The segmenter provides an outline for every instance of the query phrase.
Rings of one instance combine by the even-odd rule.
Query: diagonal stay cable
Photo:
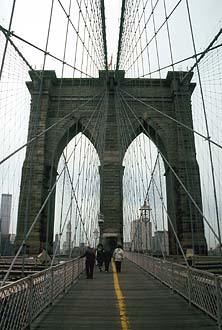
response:
[[[215,173],[214,165],[213,160],[212,147],[210,143],[210,132],[207,114],[206,107],[206,103],[203,90],[202,81],[200,73],[198,61],[196,56],[195,58],[196,62],[195,63],[197,68],[197,72],[199,84],[202,103],[204,117],[205,125],[206,130],[208,139],[208,146],[210,161],[211,168],[211,172],[213,184],[214,198],[216,213],[218,230],[219,242],[219,247],[220,253],[222,250],[222,244],[221,239],[220,224],[219,213],[218,200],[216,188]],[[196,55],[196,46],[194,36],[193,28],[190,11],[188,0],[186,0],[186,5],[189,22],[191,36],[192,40],[193,48],[195,55]]]
[[[68,178],[71,184],[72,196],[75,200],[78,213],[79,213],[80,221],[82,223],[83,229],[85,233],[87,241],[89,244],[89,239],[85,228],[85,224],[82,217],[81,208],[79,207],[78,200],[76,196],[75,190],[74,189],[73,184],[70,173],[69,169],[67,165],[68,164],[67,159],[64,153],[63,152],[64,161],[65,159],[65,164],[68,176]]]
[[[5,58],[6,56],[8,43],[10,39],[10,32],[13,18],[14,14],[15,7],[16,1],[17,0],[14,0],[13,3],[11,13],[9,25],[6,35],[6,40],[4,49],[2,59],[0,71],[0,80],[1,80],[3,69],[5,61]]]
[[[161,30],[165,25],[166,23],[177,8],[182,1],[183,0],[179,0],[178,3],[177,3],[169,14],[164,21],[160,26],[155,33],[150,39],[143,49],[142,48],[141,52],[135,59],[131,65],[131,66],[135,64],[135,63],[142,55],[146,49],[150,44],[156,37]],[[127,73],[130,68],[130,67],[126,69],[126,71]],[[152,14],[153,16],[153,11]],[[135,44],[135,46],[134,49],[136,46]]]
[[[122,98],[120,98],[120,100],[122,107],[123,111],[122,112],[123,120],[125,123],[129,123],[130,127],[133,132],[134,138],[138,137],[137,136],[137,135],[134,129],[131,121],[126,110],[125,111],[125,106],[124,106]],[[142,178],[143,176],[140,169],[138,168],[139,177],[140,177],[142,181]],[[129,137],[130,135],[130,130],[127,125],[126,127],[128,135]],[[147,164],[150,172],[151,172],[151,169],[147,163],[146,161],[146,166]],[[143,181],[143,187],[145,191],[145,186]],[[141,151],[141,147],[140,145],[140,149]],[[144,157],[144,154],[143,155]]]
[[[92,130],[93,134],[95,133],[97,135],[96,140],[100,139],[99,138],[99,129],[96,129],[98,125],[96,124],[99,124],[101,126],[102,121],[100,117],[102,114],[102,110],[101,112],[102,107],[102,101],[104,100],[101,100],[101,102],[98,106],[99,110],[101,113],[99,117],[98,115],[95,123],[94,126],[94,128]],[[75,195],[76,197],[76,192],[78,181],[80,179],[78,179],[75,187],[74,188],[73,184],[69,170],[68,168],[68,173],[70,182],[71,184],[71,188],[73,192]],[[85,162],[86,156],[87,152],[88,154],[89,144],[88,147],[83,157]],[[80,169],[79,173],[80,175],[83,170],[83,165],[84,165],[83,163]],[[67,161],[65,155],[63,154],[64,159],[67,164]],[[81,138],[81,136],[77,142],[75,147],[76,147]],[[78,209],[79,215],[81,211],[81,208]],[[81,216],[80,217],[82,224],[83,222]],[[78,203],[76,198],[75,196],[76,203]]]
[[[121,17],[120,21],[119,36],[118,44],[117,59],[116,70],[120,69],[119,68],[119,64],[121,51],[122,42],[123,32],[124,21],[125,5],[125,0],[122,0]]]
[[[81,105],[76,108],[68,114],[60,119],[55,123],[50,126],[46,129],[32,138],[20,147],[18,148],[10,154],[0,161],[0,165],[10,158],[25,147],[29,145],[45,134],[60,123],[71,116],[77,111],[88,104],[91,101],[100,96],[104,93],[104,91],[92,97],[85,102]]]
[[[167,217],[172,229],[174,235],[180,250],[187,265],[188,266],[187,260],[185,255],[180,241],[175,229],[172,221],[167,212]],[[152,181],[157,190],[159,197],[161,197],[161,195],[157,186],[156,180],[153,177],[154,169],[152,172],[151,170],[147,163],[147,165],[149,170],[151,174],[151,181],[150,179],[149,189],[151,186]],[[120,96],[122,100],[122,102],[124,102],[130,111],[133,112],[130,106],[126,101],[123,96],[122,97],[120,93]],[[150,138],[149,132],[148,131],[144,129],[144,131],[148,134],[146,135]],[[127,116],[127,121],[129,121],[131,125],[131,122],[131,121],[128,115]],[[136,137],[136,133],[134,129],[133,128],[133,132]],[[125,108],[123,105],[123,109],[125,110]],[[160,152],[158,153],[161,155],[162,155]],[[163,200],[160,201],[163,203]],[[164,204],[164,208],[166,208],[165,206]],[[156,224],[156,220],[155,218],[155,222]],[[142,127],[144,128],[143,125]],[[157,158],[156,161],[157,163]],[[148,196],[148,191],[147,194]]]
[[[81,223],[86,236],[87,242],[90,243],[89,236],[88,238],[87,232],[85,228],[85,224],[83,220],[81,211],[81,207],[79,207],[78,200],[76,196],[76,187],[74,188],[73,184],[73,180],[71,176],[69,168],[67,165],[68,163],[67,158],[64,152],[62,153],[66,167],[67,172],[68,174],[68,178],[71,185],[71,200],[67,214],[65,218],[65,221],[62,228],[60,235],[60,239],[61,238],[61,234],[63,233],[65,224],[67,220],[69,210],[71,209],[71,205],[73,198],[75,199],[77,210],[78,211]],[[99,110],[99,114],[97,117],[96,122],[95,121],[93,132],[95,132],[97,135],[97,139],[99,139],[99,129],[96,129],[97,125],[98,122],[101,127],[102,120],[101,122],[99,115],[103,114],[102,110],[101,112],[103,102],[102,104],[102,101],[99,106],[98,104]],[[55,255],[59,245],[60,240],[59,238],[58,244],[57,242],[56,250],[54,254],[53,259],[54,261]],[[77,146],[81,138],[81,136],[76,143],[74,148],[75,150]],[[86,155],[84,155],[84,162],[86,158]],[[53,260],[51,264],[52,266],[53,262]]]
[[[48,24],[46,32],[45,48],[45,52],[43,54],[43,64],[42,69],[40,72],[40,83],[38,89],[38,94],[36,102],[36,107],[37,111],[35,111],[33,120],[34,126],[31,131],[34,137],[38,130],[39,114],[39,110],[41,106],[42,101],[43,83],[44,72],[46,63],[47,53],[49,42],[51,32],[52,22],[52,18],[54,10],[54,0],[51,0],[50,10],[48,20]],[[27,197],[25,202],[26,206],[25,207],[24,228],[24,236],[27,231],[27,227],[30,208],[30,199],[33,175],[33,168],[34,154],[34,150],[36,145],[35,142],[30,146],[30,152],[28,158],[29,158],[30,166],[25,181],[29,183],[28,184]],[[25,252],[23,249],[23,253]]]
[[[87,0],[87,3],[85,3],[85,0],[84,1],[85,5],[86,15],[84,15],[82,10],[80,9],[80,5],[78,0],[77,0],[77,4],[80,10],[80,13],[88,33],[89,38],[93,47],[95,51],[96,57],[99,61],[100,62],[102,61],[102,68],[104,65],[104,60],[101,60],[101,58],[100,58],[102,54],[98,54],[98,52],[101,53],[101,47],[100,43],[102,40],[101,36],[99,39],[100,34],[96,33],[99,35],[97,36],[96,37],[95,32],[99,32],[98,30],[99,24],[99,19],[100,17],[97,4],[96,9],[92,5],[91,1],[90,1],[91,11],[91,15],[94,10],[93,20],[94,24],[92,26],[92,20],[88,9],[89,5],[88,2],[89,0]],[[88,27],[86,23],[87,17],[88,16],[89,21],[89,25]],[[92,34],[91,36],[90,30],[92,30]],[[96,47],[94,44],[96,41]],[[96,17],[97,19],[97,20],[95,19]],[[101,29],[103,29],[102,26]],[[97,8],[97,13],[96,11]],[[104,57],[103,55],[102,58]],[[95,25],[95,29],[94,27]],[[96,27],[96,31],[95,30]]]
[[[22,250],[23,246],[23,245],[27,240],[34,227],[37,222],[42,211],[46,205],[49,199],[54,191],[59,180],[62,174],[66,168],[66,163],[65,165],[59,174],[49,192],[39,211],[33,221],[22,242],[21,243],[19,248],[14,258],[13,259],[11,264],[2,282],[2,285],[3,287],[14,265],[17,258]],[[93,117],[91,116],[88,121],[88,123],[83,131],[84,132],[87,130],[92,118]],[[73,153],[72,151],[67,161],[67,163],[70,159]],[[97,109],[97,107],[93,112],[92,116],[96,113]],[[103,96],[104,98],[104,93]]]
[[[102,29],[103,43],[104,55],[105,63],[105,67],[106,71],[108,70],[107,55],[107,50],[106,33],[105,17],[105,13],[104,0],[101,0],[101,7],[100,7],[102,23]]]
[[[82,44],[83,48],[85,48],[85,49],[89,55],[89,56],[97,68],[98,69],[99,69],[97,65],[94,61],[91,54],[90,54],[88,49],[87,48],[83,39],[81,38],[79,33],[73,23],[71,19],[70,20],[70,16],[66,11],[63,5],[60,0],[57,0],[58,2],[65,14],[70,23],[77,35]],[[79,5],[78,0],[77,2],[79,7],[80,13],[82,12],[82,11]],[[85,20],[84,22],[85,26],[87,27]]]
[[[54,55],[47,51],[47,52],[43,49],[37,46],[21,37],[17,35],[12,31],[10,31],[5,28],[1,25],[0,24],[0,29],[6,31],[4,32],[9,33],[9,37],[14,37],[21,41],[38,50],[46,55],[47,55],[58,61],[71,68],[74,69],[80,73],[83,74],[88,77],[93,78],[93,77],[70,64],[64,61],[58,57]]]
[[[151,18],[154,13],[155,9],[158,4],[159,0],[157,0],[148,18],[144,23],[144,27],[143,28],[139,33],[139,35],[135,43],[134,42],[130,42],[130,46],[128,47],[128,51],[123,63],[122,62],[122,67],[126,67],[125,66],[129,61],[130,57],[131,58],[138,43],[141,39],[144,30],[145,32],[146,30],[146,28]],[[135,30],[133,40],[135,39],[137,30],[141,21],[142,17],[142,16],[145,12],[147,1],[145,5],[143,5],[143,9],[141,17]],[[145,48],[139,55],[132,64],[131,66],[136,62],[137,58],[139,58],[148,46],[155,36],[155,33],[153,37],[150,41],[149,43],[147,40],[147,44]],[[125,71],[127,71],[131,68],[129,68]],[[135,22],[135,19],[134,20]],[[132,33],[132,30],[131,31]]]
[[[72,195],[72,200],[75,196],[76,206],[77,204],[77,210],[79,214],[81,224],[82,224],[84,231],[86,235],[87,240],[89,243],[89,239],[86,231],[84,226],[84,222],[82,218],[81,212],[81,208],[79,207],[77,198],[76,197],[76,191],[77,185],[74,189],[73,185],[73,181],[72,181],[70,173],[68,173],[69,177],[69,181],[71,182],[72,192],[74,192],[70,195]],[[96,126],[98,122],[99,123],[101,124],[101,122],[99,119],[99,115],[100,117],[102,113],[101,108],[102,110],[103,99],[101,98],[99,103],[96,105],[96,109],[94,110],[99,110],[96,120],[95,125],[94,123],[94,128],[92,131],[97,133],[98,135],[99,130],[96,130]],[[82,134],[77,141],[76,140],[75,146],[72,152],[73,155],[77,146],[82,139],[83,133]],[[68,162],[64,153],[63,154],[65,164],[68,164]],[[85,163],[86,155],[88,152],[87,150],[84,155],[84,161]],[[63,231],[61,228],[60,233],[60,238],[63,232]],[[82,167],[79,172],[79,176],[80,175],[83,167]],[[92,115],[89,121],[90,123],[92,120]],[[67,169],[69,172],[69,169],[67,165]],[[70,204],[70,208],[71,210],[71,206]],[[79,180],[78,178],[77,183]],[[71,217],[71,212],[70,215]],[[66,217],[66,219],[65,222],[67,219]]]
[[[149,76],[160,71],[167,69],[173,66],[175,66],[182,63],[187,61],[191,59],[195,59],[197,55],[198,56],[202,56],[201,55],[206,52],[204,51],[198,53],[187,57],[177,61],[165,66],[149,72],[138,77],[134,78],[132,78],[124,80],[124,82],[120,82],[120,84],[124,84],[128,82],[131,83],[136,80],[138,80],[141,78],[145,78],[143,77]],[[207,54],[208,53],[211,51],[213,51],[221,47],[222,45],[222,43],[218,44],[219,45],[214,46],[207,50]]]
[[[97,136],[95,140],[99,139],[99,134],[100,130],[98,129],[96,129],[98,125],[96,124],[98,124],[101,126],[102,121],[100,120],[101,115],[103,114],[101,110],[102,109],[103,99],[102,98],[98,104],[97,103],[96,110],[99,110],[99,112],[96,119],[94,126],[94,127],[92,130],[92,134],[93,136],[95,132]],[[75,195],[76,195],[77,185],[77,184],[76,184],[75,188],[74,188],[70,173],[70,171],[69,174],[69,182],[70,180],[72,190]],[[73,154],[79,142],[82,138],[84,131],[81,136],[76,143],[75,146],[74,150],[72,151],[72,155]],[[83,163],[85,162],[86,156],[88,154],[89,144],[87,149],[87,151],[86,149],[84,156],[83,154],[84,161]],[[66,164],[68,163],[66,157],[64,153],[63,154],[64,160]],[[79,171],[79,176],[83,170],[83,164]],[[79,177],[77,181],[78,184]],[[92,119],[91,117],[90,121],[91,123],[91,119]],[[69,171],[69,169],[67,170]]]
[[[13,47],[15,50],[19,55],[25,63],[36,76],[40,79],[40,77],[37,72],[36,72],[28,61],[24,56],[19,49],[14,43],[8,36],[5,30],[0,26],[0,31],[2,31],[2,32],[6,38],[8,38],[8,41]]]
[[[64,222],[62,227],[61,230],[58,241],[57,242],[57,243],[53,252],[53,254],[50,265],[50,268],[52,268],[54,263],[55,258],[57,254],[57,252],[61,242],[61,235],[63,234],[65,227],[66,222],[71,209],[72,205],[73,196],[72,196],[67,210]]]
[[[203,212],[197,204],[196,202],[181,180],[167,159],[162,153],[160,150],[158,150],[160,154],[164,160],[171,170],[177,180],[195,207],[206,222],[209,227],[216,238],[217,238],[218,242],[220,242],[218,235],[216,233],[206,217],[203,213]],[[143,129],[146,134],[147,134],[149,138],[151,138],[149,133],[147,130],[144,126],[142,121],[138,118],[126,100],[125,101],[125,102],[127,105],[133,116]]]
[[[222,28],[220,28],[220,29],[208,46],[206,48],[201,54],[199,58],[197,60],[197,57],[199,54],[195,52],[194,58],[196,59],[195,63],[193,65],[190,69],[182,79],[181,82],[183,82],[186,78],[188,74],[189,76],[189,73],[193,71],[193,69],[197,67],[198,64],[212,48],[213,44],[217,41],[219,37],[222,33]]]
[[[53,193],[57,183],[61,176],[65,168],[65,165],[64,167],[58,176],[50,191],[42,205],[39,211],[33,221],[22,242],[21,243],[19,248],[13,259],[7,272],[2,282],[2,285],[3,287],[16,261],[22,250],[23,246],[27,240],[35,225],[36,224],[39,217],[47,203],[52,194]]]
[[[136,32],[135,23],[137,15],[138,12],[139,14],[139,9],[141,1],[142,0],[133,1],[131,0],[131,3],[126,3],[125,15],[124,20],[124,27],[122,40],[121,47],[121,56],[120,60],[121,60],[120,66],[125,69],[125,65],[123,64],[122,63],[126,57],[128,59],[127,62],[131,59],[134,59],[134,52],[130,53],[130,49],[131,49],[134,43],[134,39],[136,38]]]
[[[128,134],[129,138],[128,142],[129,143],[125,142],[125,147],[124,145],[123,150],[127,150],[127,146],[130,142],[132,138],[130,135],[128,128],[128,124],[127,126],[126,123],[129,123],[132,130],[134,134],[133,134],[136,139],[137,135],[133,127],[130,119],[122,99],[121,100],[118,93],[118,98],[120,99],[120,103],[122,107],[123,111],[122,110],[122,115],[117,118],[119,118],[119,122],[123,121],[124,123],[124,128],[126,125],[126,128],[123,130],[125,131],[127,127],[127,129]],[[152,171],[147,161],[146,156],[144,153],[140,143],[139,142],[140,151],[145,161],[145,165],[148,167],[150,174],[151,172],[151,177],[152,177],[156,167],[157,161],[157,159],[156,159],[153,170]],[[149,184],[147,189],[146,190],[144,185],[144,191],[146,191],[146,199],[148,196],[148,194],[151,184],[152,181],[150,179],[150,184]],[[123,135],[122,134],[122,129],[121,131],[120,126],[119,124],[119,128],[121,139],[122,144],[124,141],[125,140]],[[135,234],[136,236],[138,230],[138,226],[136,226],[136,231],[135,229],[134,238],[132,239],[134,242]],[[143,183],[143,177],[142,179],[141,174],[140,177]],[[158,159],[159,155],[159,153],[157,156]],[[127,223],[129,222],[128,220]],[[139,173],[140,174],[140,170]]]
[[[221,149],[222,149],[222,145],[218,144],[218,143],[211,139],[211,137],[206,136],[197,131],[190,127],[186,125],[172,117],[166,114],[154,107],[148,104],[131,94],[122,89],[120,89],[120,91],[127,95],[138,102],[151,109],[172,121],[173,121],[179,125],[196,134],[203,138],[203,139],[208,141]]]

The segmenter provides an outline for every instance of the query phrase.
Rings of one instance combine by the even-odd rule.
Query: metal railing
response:
[[[0,288],[0,330],[22,330],[30,327],[32,322],[48,305],[52,304],[56,297],[63,292],[65,292],[69,286],[71,286],[74,282],[84,270],[84,263],[83,259],[77,258],[52,267],[42,271],[19,280],[11,284],[6,285]]]
[[[222,324],[222,277],[205,271],[201,271],[194,268],[188,267],[156,258],[144,254],[129,252],[124,253],[128,259],[155,277],[188,300],[190,304],[193,304],[212,317],[218,324],[218,328],[221,330]]]

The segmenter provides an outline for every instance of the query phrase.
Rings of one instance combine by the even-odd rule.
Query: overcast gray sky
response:
[[[16,0],[15,13],[12,26],[12,30],[17,34],[25,39],[29,40],[40,47],[44,48],[45,44],[47,27],[51,2],[50,0],[40,0],[36,1],[24,0]],[[222,4],[222,0],[189,0],[194,30],[198,50],[206,45],[206,41],[210,39],[216,31],[221,20]],[[108,59],[109,61],[112,53],[115,58],[117,47],[119,32],[119,22],[121,7],[121,0],[105,0],[107,38],[108,52]],[[184,5],[181,5],[173,19],[171,32],[175,58],[184,57],[190,54],[190,45],[186,43],[187,38],[191,38],[185,29],[187,25],[185,17]],[[53,26],[54,32],[52,31],[53,40],[51,41],[52,49],[59,53],[62,49],[61,44],[57,41],[64,39],[64,28],[66,21],[57,7],[56,24]],[[13,0],[0,0],[0,21],[6,28],[8,25]],[[24,44],[23,46],[26,54],[32,65],[39,67],[42,63],[42,56],[38,57],[29,46],[26,51]],[[176,0],[166,0],[169,10],[178,2]],[[67,6],[70,1],[67,0],[62,2]]]

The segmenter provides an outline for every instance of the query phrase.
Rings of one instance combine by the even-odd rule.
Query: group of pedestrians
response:
[[[109,270],[109,266],[112,256],[112,252],[110,250],[106,249],[104,249],[102,244],[99,244],[96,251],[96,258],[100,273],[101,272],[102,272],[103,263],[104,263],[105,271],[106,272],[110,271]]]
[[[96,260],[100,272],[102,272],[103,268],[103,263],[105,272],[109,272],[109,266],[112,258],[112,256],[115,263],[117,273],[121,272],[121,264],[124,256],[122,246],[118,245],[116,249],[113,252],[106,248],[104,248],[102,244],[99,244],[96,250],[88,246],[85,252],[81,257],[81,258],[85,257],[85,262],[87,279],[92,279],[93,277],[93,273],[94,267]]]

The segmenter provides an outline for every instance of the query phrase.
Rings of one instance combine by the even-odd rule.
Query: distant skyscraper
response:
[[[66,236],[66,240],[63,244],[63,253],[65,254],[69,254],[71,249],[71,237],[72,233],[71,228],[71,222],[69,221],[67,225]]]
[[[11,216],[11,211],[12,195],[10,194],[2,194],[1,202],[0,221],[0,230],[2,235],[8,235],[9,233],[10,224]]]
[[[131,236],[132,246],[132,250],[141,251],[151,251],[152,247],[152,225],[150,221],[145,222],[141,219],[138,219],[131,222]]]
[[[166,230],[162,231],[158,231],[154,232],[153,243],[153,250],[154,254],[161,255],[164,253],[164,254],[169,255],[169,246],[168,231],[164,231]]]
[[[55,253],[57,255],[61,254],[60,253],[60,247],[59,234],[56,234],[55,237],[55,239],[53,243],[53,253]]]
[[[71,222],[69,221],[67,225],[66,237],[67,247],[70,252],[71,244],[71,237],[72,233],[71,228]]]

